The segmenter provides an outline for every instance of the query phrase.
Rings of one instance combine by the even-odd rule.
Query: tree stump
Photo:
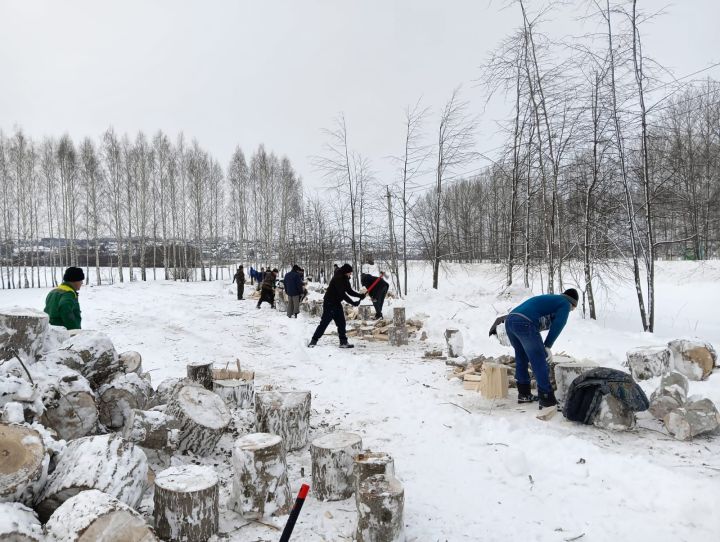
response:
[[[179,425],[176,419],[162,411],[154,410],[146,411],[133,409],[127,418],[123,431],[123,437],[127,440],[145,448],[167,451],[174,451],[178,445]]]
[[[597,364],[589,361],[571,361],[569,362],[561,362],[554,365],[553,370],[556,388],[555,394],[557,401],[562,405],[572,382],[584,373],[589,370],[597,367]]]
[[[444,334],[448,350],[448,356],[451,358],[459,357],[463,355],[463,338],[459,329],[455,328],[447,328]]]
[[[212,362],[207,363],[205,362],[192,362],[187,365],[187,378],[200,384],[207,390],[212,391],[213,387],[213,375]]]
[[[482,371],[479,386],[479,390],[484,399],[493,399],[506,398],[508,395],[509,384],[508,377],[508,371],[506,366],[502,364],[485,362],[482,366]]]
[[[404,328],[406,325],[406,312],[405,307],[394,307],[393,312],[393,323],[395,327],[400,328]]]
[[[12,359],[16,353],[26,364],[33,364],[43,349],[46,334],[49,323],[48,315],[43,312],[31,309],[25,309],[18,307],[13,307],[0,310],[0,360]]]
[[[32,490],[32,485],[42,477],[47,471],[48,464],[45,447],[40,434],[35,430],[25,426],[17,425],[0,424],[0,502],[24,501],[29,498],[25,490]]]
[[[400,327],[393,325],[388,327],[388,338],[390,346],[403,346],[408,344],[408,335],[407,330],[404,326]]]
[[[89,489],[97,489],[105,492],[133,508],[137,508],[143,496],[148,469],[146,456],[140,448],[116,434],[108,434],[81,438],[70,442],[59,460],[37,500],[35,508],[42,521],[46,521],[63,502],[82,491]]]
[[[359,495],[357,499],[358,521],[355,536],[356,542],[404,542],[404,524],[403,520],[404,502],[404,489],[402,485],[394,476],[382,475],[373,475],[361,482]]]
[[[663,375],[670,370],[671,366],[672,356],[671,350],[664,346],[647,347],[635,348],[628,351],[625,366],[629,367],[631,374],[635,380],[644,380]]]
[[[353,474],[354,464],[354,459],[362,450],[362,438],[354,433],[338,432],[327,434],[315,439],[311,444],[310,449],[312,464],[312,489],[314,494],[319,500],[328,501],[344,500],[350,497],[355,489]]]
[[[230,379],[213,380],[213,391],[222,398],[227,406],[234,409],[237,408],[244,409],[253,407],[254,399],[254,380]]]
[[[83,491],[68,499],[56,509],[48,521],[46,527],[49,540],[73,542],[154,542],[158,540],[152,529],[141,515],[130,507],[106,493],[93,489]]]
[[[246,518],[260,518],[264,516],[281,515],[288,513],[293,503],[288,481],[286,460],[281,437],[266,433],[254,433],[238,439],[234,444],[232,461],[234,469],[231,507]]]
[[[123,427],[132,410],[145,408],[153,393],[150,383],[135,373],[120,373],[108,383],[102,386],[98,391],[98,406],[100,422],[110,429],[119,429]]]
[[[374,307],[370,304],[361,304],[358,308],[358,315],[359,319],[366,321],[367,320],[371,320],[373,317]]]
[[[0,541],[7,542],[40,542],[45,540],[45,538],[42,525],[33,510],[18,502],[4,503],[0,502]]]
[[[117,353],[110,339],[103,333],[92,331],[81,331],[62,344],[62,348],[76,352],[82,358],[82,366],[77,369],[89,382],[93,389],[97,389],[122,371]]]
[[[310,418],[311,394],[307,391],[264,391],[256,393],[255,399],[256,431],[279,435],[283,441],[285,451],[292,451],[302,448],[307,444]]]
[[[359,488],[362,481],[371,476],[380,474],[390,476],[394,476],[394,460],[389,454],[382,452],[369,452],[369,451],[357,455],[354,459],[354,479],[356,500],[360,492]]]
[[[195,465],[185,465],[169,468],[159,473],[155,479],[154,510],[155,527],[159,537],[164,540],[190,542],[203,542],[218,532],[219,522],[219,494],[218,477],[212,468]]]
[[[125,373],[135,373],[142,374],[142,358],[141,354],[135,351],[126,351],[119,354],[119,361],[122,368]]]
[[[176,396],[172,398],[166,409],[167,414],[176,418],[178,422],[178,450],[191,452],[203,456],[210,454],[214,449],[224,430],[230,422],[230,414],[222,399],[217,395],[198,386],[182,386]]]

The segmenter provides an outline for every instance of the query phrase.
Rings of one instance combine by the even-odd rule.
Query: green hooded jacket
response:
[[[46,298],[46,302],[44,312],[49,315],[49,324],[54,325],[63,326],[69,330],[81,329],[81,312],[78,297],[78,293],[67,283],[64,282],[56,288],[50,291]]]

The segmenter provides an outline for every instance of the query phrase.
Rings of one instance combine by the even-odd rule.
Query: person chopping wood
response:
[[[274,310],[275,306],[275,289],[277,277],[279,272],[277,268],[269,270],[264,273],[263,279],[260,290],[261,293],[260,298],[257,304],[257,308],[260,309],[263,302],[268,302]]]
[[[334,321],[337,327],[340,344],[340,348],[354,348],[354,345],[348,343],[346,332],[346,322],[342,301],[358,306],[365,295],[354,291],[351,286],[350,281],[353,271],[352,265],[346,263],[337,269],[326,290],[323,302],[323,310],[320,322],[307,347],[315,347],[327,328],[330,322]],[[360,298],[354,302],[351,297]]]
[[[529,403],[538,400],[540,408],[558,405],[550,382],[548,361],[552,356],[551,349],[565,326],[570,312],[577,307],[579,296],[576,289],[568,289],[560,295],[549,294],[534,296],[513,309],[504,319],[505,329],[509,340],[515,352],[516,367],[515,371],[518,393],[518,403]],[[532,395],[528,364],[532,367],[537,384],[538,396]],[[496,328],[504,317],[499,317],[490,330],[490,335],[497,334]],[[543,342],[540,331],[549,331]]]

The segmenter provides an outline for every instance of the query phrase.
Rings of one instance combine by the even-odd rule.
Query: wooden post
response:
[[[213,375],[212,362],[192,362],[187,365],[187,378],[200,384],[206,389],[212,391],[213,387]]]
[[[357,542],[404,542],[404,523],[403,519],[404,505],[404,489],[401,483],[393,476],[381,475],[374,475],[365,479],[360,485],[360,492],[357,500],[358,520],[355,537]]]
[[[318,500],[329,501],[343,500],[350,497],[355,490],[353,476],[354,459],[362,449],[362,441],[360,436],[352,433],[339,432],[327,434],[314,440],[311,444],[310,449],[312,464],[312,491]]]
[[[508,395],[509,382],[508,381],[507,367],[501,364],[495,363],[489,363],[485,362],[482,367],[481,379],[479,389],[484,399],[491,399],[506,398]]]
[[[196,465],[184,465],[169,468],[159,473],[155,479],[154,510],[155,527],[159,537],[164,540],[190,542],[204,542],[218,532],[219,522],[219,493],[218,478],[213,468]]]
[[[307,444],[310,418],[311,394],[307,391],[263,391],[255,394],[256,431],[279,435],[283,440],[283,445],[286,451],[292,451],[302,448]]]

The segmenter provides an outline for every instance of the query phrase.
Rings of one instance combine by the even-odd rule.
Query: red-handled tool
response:
[[[280,539],[280,542],[288,542],[289,540],[300,512],[310,488],[308,484],[302,484],[294,505],[291,511],[287,522]]]
[[[376,279],[370,286],[367,290],[365,294],[369,294],[372,289],[382,280],[382,275]]]

